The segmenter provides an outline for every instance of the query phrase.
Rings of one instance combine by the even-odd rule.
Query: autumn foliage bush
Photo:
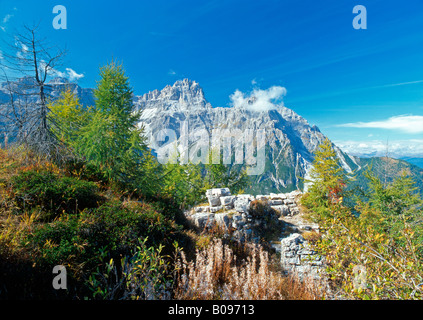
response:
[[[365,175],[370,183],[367,191],[358,190],[356,195],[345,191],[347,178],[342,175],[341,167],[330,144],[326,142],[317,151],[315,161],[311,174],[315,179],[312,187],[302,198],[301,202],[309,211],[309,216],[319,224],[321,236],[313,242],[317,250],[327,257],[327,271],[333,286],[347,298],[354,299],[423,299],[423,265],[422,242],[423,237],[422,218],[423,202],[411,179],[404,174],[389,183],[383,183],[369,170]],[[354,197],[354,201],[343,201],[345,197]]]

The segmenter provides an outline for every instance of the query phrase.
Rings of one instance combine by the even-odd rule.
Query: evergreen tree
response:
[[[96,101],[93,111],[93,115],[88,124],[81,129],[81,137],[78,144],[78,151],[86,158],[88,162],[100,168],[109,179],[118,182],[128,182],[133,181],[139,173],[142,166],[143,154],[148,152],[143,134],[143,128],[138,128],[137,125],[141,114],[133,111],[133,91],[129,84],[129,80],[124,71],[123,66],[112,62],[100,69],[100,81],[98,81],[94,94]]]
[[[416,230],[421,228],[422,217],[421,217],[423,202],[413,179],[404,172],[391,182],[387,183],[382,182],[371,170],[367,170],[364,175],[368,179],[369,191],[365,193],[365,197],[359,204],[361,214],[360,218],[374,225],[379,232],[387,233],[397,240],[401,238],[401,234],[406,224],[412,229]]]
[[[52,124],[51,127],[56,137],[63,143],[69,147],[74,148],[80,133],[82,127],[88,124],[90,115],[90,108],[84,109],[80,102],[79,98],[68,88],[61,93],[58,99],[49,102],[48,107],[50,111],[48,119]]]
[[[242,192],[244,188],[248,185],[249,179],[247,175],[244,167],[240,165],[235,165],[223,164],[223,155],[220,155],[220,159],[219,163],[213,163],[213,150],[211,150],[209,154],[209,163],[205,165],[205,179],[207,183],[209,188],[221,188],[228,187],[234,195],[235,194]]]
[[[306,206],[313,207],[329,208],[331,205],[342,202],[342,197],[345,186],[345,174],[343,169],[329,139],[326,139],[316,150],[312,168],[310,171],[310,179],[306,179],[306,183],[311,183],[303,202]]]
[[[207,187],[201,173],[201,166],[190,163],[186,164],[172,163],[167,163],[164,167],[165,176],[164,187],[164,192],[172,196],[182,208],[194,205],[200,202],[204,197]]]

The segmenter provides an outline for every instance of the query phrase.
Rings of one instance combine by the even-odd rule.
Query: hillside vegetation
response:
[[[351,187],[356,187],[367,188],[367,179],[365,175],[367,171],[371,171],[376,176],[384,183],[391,183],[394,179],[399,177],[404,174],[413,178],[415,185],[422,194],[423,192],[423,169],[404,160],[387,157],[375,157],[371,158],[357,158],[357,162],[362,168],[359,173],[355,177],[355,182],[351,182]]]
[[[132,90],[122,67],[114,62],[100,69],[100,80],[95,91],[96,104],[89,108],[82,108],[77,97],[68,90],[53,102],[48,102],[47,127],[56,144],[48,148],[34,148],[21,140],[0,150],[0,299],[195,299],[201,297],[209,299],[316,299],[322,294],[314,288],[302,285],[293,277],[282,276],[269,253],[256,244],[232,242],[218,229],[207,233],[189,224],[182,214],[183,209],[203,201],[206,188],[229,186],[236,192],[241,191],[246,182],[244,169],[234,171],[222,164],[200,165],[172,163],[161,165],[146,146],[142,128],[136,127],[138,114],[132,112],[131,104]],[[52,287],[54,267],[60,265],[66,269],[65,290]],[[236,292],[231,289],[224,295],[220,293],[223,288],[235,288],[241,280],[244,290]],[[196,285],[198,281],[207,285],[207,293]],[[203,283],[205,274],[209,282]],[[227,259],[220,255],[223,251]]]
[[[49,144],[47,149],[35,131],[29,145],[24,138],[0,150],[0,290],[0,299],[317,299],[333,297],[312,282],[302,282],[293,275],[285,275],[281,269],[279,256],[273,254],[264,243],[236,242],[218,227],[207,232],[187,222],[182,210],[205,201],[205,190],[212,188],[228,187],[236,194],[248,187],[244,168],[234,170],[222,164],[201,165],[173,163],[161,165],[146,146],[143,127],[138,127],[140,113],[133,113],[132,91],[122,66],[113,62],[100,69],[100,79],[95,90],[95,104],[89,108],[82,108],[77,97],[67,90],[55,101],[48,101],[44,128]],[[364,174],[367,184],[350,187],[330,142],[326,140],[317,150],[311,175],[313,184],[301,200],[310,218],[320,224],[320,233],[309,237],[316,250],[326,256],[328,273],[333,291],[344,297],[354,299],[420,299],[422,295],[422,257],[423,253],[422,200],[408,170],[397,170],[384,181],[369,168]],[[58,265],[66,267],[66,289],[56,289],[52,286],[53,270]],[[256,205],[251,216],[260,214],[260,205]]]
[[[366,188],[349,188],[347,179],[328,140],[317,151],[311,176],[314,183],[308,192],[302,199],[302,204],[308,209],[310,218],[318,222],[321,228],[321,236],[314,241],[317,250],[326,256],[328,263],[327,271],[332,281],[333,286],[342,291],[346,298],[373,299],[421,299],[423,291],[423,214],[423,201],[413,179],[409,177],[410,172],[406,170],[394,170],[395,174],[386,174],[384,180],[379,179],[370,166],[363,174],[367,181]],[[385,165],[386,172],[393,168],[387,159],[381,159]]]

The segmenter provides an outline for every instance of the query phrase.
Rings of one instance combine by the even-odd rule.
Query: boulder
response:
[[[195,207],[194,210],[195,213],[198,213],[203,211],[203,208],[201,207]]]
[[[200,206],[198,207],[194,207],[195,214],[196,213],[205,212],[209,212],[210,210],[209,211],[209,206]]]
[[[218,196],[210,195],[212,196],[207,196],[210,207],[215,207],[220,205],[221,204],[220,199]]]
[[[210,212],[213,213],[217,212],[221,210],[223,210],[224,207],[220,205],[219,206],[211,207],[210,208]]]
[[[196,226],[201,227],[199,228],[207,227],[211,227],[213,224],[215,219],[214,216],[216,216],[212,213],[205,213],[201,212],[203,213],[197,213],[191,216],[191,218]]]
[[[299,209],[297,208],[299,207],[295,207],[295,208],[290,209],[290,213],[293,215],[296,215],[300,213]]]
[[[245,213],[248,212],[249,208],[250,208],[250,204],[248,200],[249,199],[243,198],[237,198],[234,202],[234,207],[237,212],[241,212]]]
[[[209,189],[206,191],[206,195],[207,197],[214,196],[219,197],[226,196],[230,196],[231,194],[229,188],[215,188],[213,189]]]
[[[225,228],[226,229],[228,229],[231,224],[231,219],[228,213],[218,213],[220,214],[215,214],[215,218],[217,225],[218,225]]]
[[[283,204],[283,200],[281,199],[272,199],[271,201],[271,205],[281,205]]]
[[[289,212],[289,207],[285,205],[280,206],[281,208],[281,214],[285,216],[289,214],[290,210]]]
[[[284,201],[284,204],[288,205],[293,204],[295,204],[295,200],[291,198],[288,198],[282,201]]]
[[[249,194],[240,194],[235,197],[238,199],[244,199],[250,201],[256,200],[255,199],[255,197],[253,195]]]
[[[278,212],[282,215],[285,216],[289,214],[289,210],[288,206],[284,205],[278,205],[274,206],[271,206],[271,208]]]
[[[289,236],[285,238],[282,239],[281,242],[282,247],[290,247],[303,243],[304,239],[299,233],[294,233]]]
[[[221,190],[222,196],[230,196],[231,194],[230,190],[228,189],[230,188],[222,188]]]
[[[235,201],[235,196],[224,196],[220,197],[220,204],[223,206],[232,206],[234,201]]]
[[[299,190],[294,190],[296,191],[293,191],[287,194],[288,197],[290,197],[294,198],[300,195],[301,194],[303,193]]]

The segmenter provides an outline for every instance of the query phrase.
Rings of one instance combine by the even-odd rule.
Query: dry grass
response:
[[[311,242],[314,242],[320,239],[321,238],[321,234],[313,230],[311,231],[306,231],[301,234],[304,239]]]
[[[31,170],[39,168],[44,170],[46,169],[54,171],[58,171],[58,167],[48,161],[44,158],[36,155],[20,146],[7,149],[0,148],[0,178],[9,178],[20,171],[24,171]]]
[[[292,276],[285,276],[270,269],[269,257],[262,247],[250,244],[245,250],[250,252],[247,258],[237,262],[237,257],[229,246],[224,244],[221,239],[214,239],[207,248],[201,251],[197,250],[195,261],[188,262],[183,251],[177,265],[179,271],[175,293],[175,299],[186,300],[194,299],[207,300],[310,300],[322,298],[321,293],[314,284],[308,286]]]

